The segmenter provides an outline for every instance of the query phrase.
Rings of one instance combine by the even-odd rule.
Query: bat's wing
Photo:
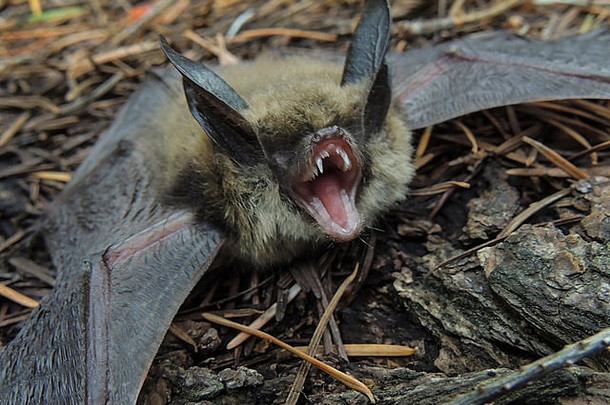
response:
[[[464,114],[499,106],[550,99],[591,98],[610,98],[610,31],[595,31],[590,33],[547,42],[521,38],[505,32],[496,32],[476,34],[459,40],[401,54],[390,54],[394,80],[393,86],[394,97],[403,108],[411,127],[415,129],[438,123]]]
[[[152,78],[132,97],[77,171],[72,182],[53,205],[48,214],[46,239],[58,271],[57,288],[34,311],[15,340],[0,352],[0,403],[13,404],[134,404],[152,360],[173,317],[191,289],[210,265],[222,242],[217,232],[204,224],[196,223],[188,213],[167,209],[158,203],[154,190],[156,150],[150,146],[163,135],[163,122],[168,122],[175,109],[184,108],[172,100],[183,100],[177,76],[168,72],[169,78]]]

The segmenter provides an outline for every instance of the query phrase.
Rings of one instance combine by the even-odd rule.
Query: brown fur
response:
[[[163,191],[169,201],[191,207],[202,219],[222,228],[227,237],[231,256],[262,266],[266,266],[289,261],[313,247],[329,241],[317,224],[282,191],[281,181],[268,164],[259,164],[253,167],[239,167],[214,146],[191,116],[182,100],[176,113],[179,124],[163,145],[166,158]],[[365,83],[340,87],[342,66],[331,62],[317,61],[300,57],[291,57],[286,59],[268,58],[225,68],[219,73],[251,107],[241,113],[252,125],[262,145],[284,145],[291,148],[303,148],[299,142],[306,134],[327,126],[338,124],[349,131],[360,123],[366,92]],[[363,180],[358,193],[357,205],[364,228],[371,226],[380,214],[397,201],[403,198],[412,175],[410,133],[397,112],[391,107],[384,129],[378,134],[373,134],[366,145],[358,145],[353,138],[347,138],[363,165]],[[307,153],[303,150],[294,166],[304,165],[307,160]]]

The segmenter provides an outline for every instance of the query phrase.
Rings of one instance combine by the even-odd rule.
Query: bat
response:
[[[259,59],[234,66],[211,70],[180,55],[162,38],[160,46],[177,71],[157,70],[128,101],[111,125],[99,139],[71,182],[47,211],[44,233],[58,273],[57,287],[32,314],[17,337],[0,352],[0,399],[8,404],[134,404],[150,364],[175,313],[192,288],[216,261],[237,260],[263,269],[284,263],[332,243],[352,240],[367,229],[396,202],[404,198],[413,170],[411,162],[411,131],[477,110],[544,99],[610,98],[610,70],[607,63],[608,31],[599,31],[551,42],[527,40],[502,32],[475,35],[441,45],[400,54],[387,54],[391,20],[387,0],[368,0],[343,63],[298,56]]]

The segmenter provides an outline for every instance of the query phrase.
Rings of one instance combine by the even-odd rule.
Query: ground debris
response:
[[[231,369],[225,369],[219,372],[218,375],[227,389],[234,389],[260,386],[263,382],[263,376],[256,371],[245,367],[239,367],[235,370]]]
[[[369,383],[380,404],[412,403],[439,404],[489,378],[499,376],[610,325],[610,254],[610,188],[607,180],[590,178],[576,183],[568,196],[548,207],[503,241],[492,240],[521,208],[571,186],[565,172],[538,155],[522,138],[526,136],[543,142],[589,175],[608,173],[609,102],[559,101],[507,107],[475,114],[433,127],[431,142],[420,161],[413,187],[429,190],[442,183],[441,194],[414,195],[388,215],[377,234],[371,273],[351,304],[336,311],[337,322],[345,343],[388,343],[419,347],[416,357],[393,359],[351,358],[349,363],[327,354],[326,359]],[[248,59],[265,52],[296,47],[343,51],[363,3],[359,0],[323,1],[204,0],[131,2],[57,0],[43,3],[42,15],[36,17],[23,0],[0,5],[0,217],[0,282],[39,300],[50,291],[52,266],[42,242],[33,236],[49,202],[63,189],[65,182],[39,176],[41,172],[55,172],[67,179],[152,67],[165,63],[156,41],[161,33],[186,55],[212,63]],[[298,363],[252,341],[231,352],[222,348],[234,336],[198,320],[200,306],[210,305],[215,309],[247,309],[256,313],[269,307],[278,294],[272,283],[246,280],[252,269],[234,270],[235,280],[211,279],[204,293],[195,291],[182,313],[192,318],[175,321],[196,346],[169,333],[153,365],[138,403],[145,404],[282,404]],[[551,39],[608,25],[608,8],[600,2],[512,2],[504,14],[479,13],[490,9],[486,2],[468,0],[451,2],[393,1],[394,26],[391,49],[401,51],[484,30],[508,29],[522,36]],[[541,398],[555,404],[608,403],[610,361],[607,354],[552,374],[493,403],[540,403]],[[318,301],[302,293],[287,310],[283,321],[268,326],[275,334],[297,344],[306,344],[318,319]],[[366,404],[366,398],[314,371],[307,380],[300,403],[333,404]],[[14,337],[29,311],[4,299],[0,300],[0,340],[4,345]],[[333,259],[324,288],[343,277],[363,250],[374,251],[360,240],[355,248]],[[413,35],[413,21],[435,28],[434,35]],[[432,271],[441,262],[472,249],[473,253]],[[477,153],[462,129],[473,131]],[[490,242],[492,246],[478,250],[481,241]],[[437,24],[449,20],[452,27]]]
[[[464,231],[466,235],[470,240],[486,240],[491,238],[503,229],[514,216],[517,211],[520,207],[520,197],[517,190],[507,182],[507,176],[503,174],[497,163],[485,167],[483,176],[489,183],[489,187],[485,190],[481,196],[470,200],[467,205],[468,210],[468,219]]]
[[[524,226],[497,245],[482,249],[478,254],[492,290],[518,314],[548,340],[558,344],[565,344],[582,339],[610,325],[610,253],[607,248],[608,238],[604,239],[604,222],[608,222],[607,212],[610,207],[610,183],[605,179],[598,179],[590,189],[588,200],[592,200],[591,211],[580,224],[573,227],[567,235],[552,225],[540,227]],[[584,180],[590,184],[594,180]]]

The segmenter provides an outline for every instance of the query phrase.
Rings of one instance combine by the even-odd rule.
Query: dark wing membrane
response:
[[[176,97],[182,97],[179,79],[174,74],[168,79],[152,78],[132,97],[77,171],[72,182],[53,204],[47,218],[46,240],[58,270],[57,287],[34,311],[17,337],[0,352],[0,396],[2,403],[19,404],[134,404],[151,362],[173,317],[189,292],[207,269],[222,243],[219,233],[204,224],[196,223],[188,213],[167,209],[157,202],[154,185],[158,149],[151,147],[157,138],[165,136],[161,122],[170,122]]]
[[[416,129],[448,120],[468,113],[500,106],[548,99],[593,98],[610,99],[610,32],[599,30],[587,34],[563,38],[555,41],[541,41],[524,39],[505,32],[496,32],[477,34],[458,40],[423,49],[389,55],[393,69],[394,98],[405,110],[406,117],[412,128]]]

